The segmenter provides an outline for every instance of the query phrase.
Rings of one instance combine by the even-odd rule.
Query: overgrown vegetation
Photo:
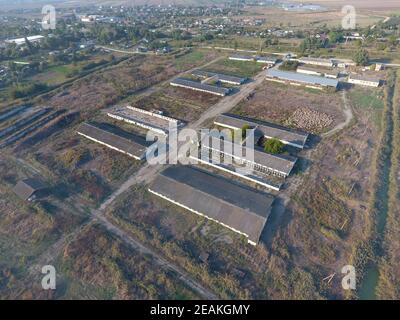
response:
[[[359,49],[355,54],[353,58],[357,65],[365,66],[369,64],[369,54],[367,50],[365,49]]]
[[[33,83],[31,84],[17,85],[10,90],[10,98],[13,99],[23,98],[36,94],[46,91],[49,87],[44,83]]]
[[[243,238],[215,223],[209,221],[151,195],[142,186],[136,186],[121,196],[107,214],[114,223],[142,241],[159,251],[169,260],[185,269],[191,276],[209,288],[221,298],[228,299],[265,299],[277,297],[284,299],[317,299],[322,297],[318,294],[313,276],[306,270],[291,266],[291,257],[287,245],[281,237],[277,238],[271,251],[266,251],[262,244],[254,248],[248,245]],[[201,261],[200,256],[203,252],[209,255],[207,261]],[[130,196],[135,193],[135,197]]]
[[[393,99],[395,75],[392,69],[389,74],[387,85],[385,92],[385,103],[384,114],[382,120],[382,134],[379,146],[376,152],[372,183],[373,187],[369,202],[369,209],[367,223],[364,230],[366,239],[360,240],[355,244],[351,258],[354,266],[357,267],[358,281],[363,284],[358,287],[357,294],[362,298],[370,299],[375,297],[375,289],[376,281],[370,277],[376,277],[376,272],[378,260],[382,253],[382,235],[385,229],[388,211],[389,177],[391,165],[393,134]]]
[[[58,290],[59,298],[81,298],[87,294],[84,288],[90,288],[89,294],[99,299],[192,299],[200,298],[194,292],[186,287],[178,278],[176,274],[166,271],[154,262],[151,258],[134,251],[121,241],[99,225],[94,225],[82,233],[79,238],[68,245],[59,259],[59,269],[62,277],[71,278],[75,281],[69,281],[63,293]]]
[[[400,275],[398,265],[400,242],[399,232],[400,228],[400,184],[398,178],[398,174],[400,167],[400,73],[397,71],[397,80],[393,102],[393,139],[391,163],[391,169],[389,179],[389,195],[387,221],[384,238],[383,249],[384,250],[382,258],[379,262],[379,280],[376,293],[377,297],[381,299],[391,299],[396,300],[400,299]]]
[[[297,61],[287,60],[283,62],[279,67],[280,70],[289,71],[295,71],[297,68],[299,64]]]
[[[264,151],[268,153],[275,154],[279,154],[283,152],[284,150],[284,144],[279,140],[275,138],[270,138],[272,139],[267,139],[264,144]]]

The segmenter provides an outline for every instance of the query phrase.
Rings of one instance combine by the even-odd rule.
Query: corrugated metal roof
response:
[[[333,60],[331,59],[316,58],[312,57],[303,57],[298,59],[298,61],[305,63],[310,63],[315,62],[322,63],[333,64]]]
[[[246,80],[246,78],[244,78],[233,76],[223,74],[201,70],[197,69],[192,72],[192,75],[201,77],[205,77],[207,78],[217,76],[220,81],[225,82],[223,81],[230,82],[240,84],[244,83]]]
[[[260,61],[264,61],[276,63],[276,62],[278,59],[277,57],[271,56],[259,56],[255,58],[257,59],[255,60],[262,62]]]
[[[289,175],[293,168],[298,158],[290,157],[286,157],[275,155],[260,151],[254,148],[243,146],[239,144],[227,142],[230,144],[229,149],[225,149],[225,141],[221,139],[216,140],[210,135],[208,135],[203,138],[202,143],[202,149],[209,149],[217,151],[229,156],[249,161],[267,168],[273,171],[278,172],[284,175]],[[254,161],[249,157],[254,155]],[[240,154],[236,154],[236,152],[240,152]]]
[[[236,59],[249,60],[254,60],[254,57],[250,56],[240,55],[233,55],[228,58],[232,59]]]
[[[131,134],[129,138],[104,129],[89,123],[84,123],[78,128],[77,132],[102,143],[123,151],[129,154],[142,159],[146,151],[146,147],[148,146],[149,142],[142,138]]]
[[[303,70],[317,72],[322,74],[326,74],[338,76],[337,75],[340,73],[336,70],[325,69],[314,67],[316,66],[310,66],[302,65],[304,66],[300,66],[297,68],[297,72],[299,70]]]
[[[109,116],[114,118],[117,117],[129,122],[133,122],[139,125],[146,127],[150,127],[168,134],[169,132],[170,121],[166,118],[157,117],[147,113],[141,112],[136,108],[126,107],[116,107],[111,110],[108,113]]]
[[[288,142],[292,144],[297,145],[301,148],[304,147],[309,135],[310,134],[306,133],[281,126],[263,121],[263,122],[231,114],[222,114],[216,118],[215,122],[216,124],[220,123],[233,128],[239,129],[243,128],[244,125],[248,125],[253,128],[257,128],[256,133],[261,132],[262,135],[273,138]]]
[[[338,81],[334,79],[331,79],[322,77],[303,74],[301,74],[294,72],[283,71],[274,69],[270,69],[268,70],[267,71],[267,77],[273,77],[278,78],[283,80],[292,81],[308,84],[313,85],[327,86],[336,88],[338,85]]]
[[[270,213],[272,204],[274,200],[274,196],[232,182],[222,177],[214,175],[202,170],[187,166],[175,166],[164,170],[149,187],[150,190],[193,210],[205,215],[209,218],[217,221],[247,235],[251,241],[257,243]]]
[[[374,75],[356,74],[350,74],[349,77],[349,79],[359,80],[363,81],[367,81],[371,82],[380,83],[380,79]]]
[[[32,195],[36,192],[44,189],[48,187],[41,180],[34,178],[29,178],[19,181],[13,190],[21,199],[26,200],[27,200],[32,197]]]
[[[171,84],[179,85],[188,87],[196,89],[203,90],[211,92],[216,92],[214,93],[225,95],[229,94],[230,90],[226,88],[205,84],[199,82],[186,79],[182,78],[178,78],[172,81],[171,80]]]

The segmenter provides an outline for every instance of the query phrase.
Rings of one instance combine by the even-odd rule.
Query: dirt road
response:
[[[116,198],[136,184],[141,183],[148,183],[152,181],[161,170],[165,169],[165,165],[151,165],[147,164],[135,174],[130,177],[97,208],[90,211],[90,218],[76,229],[62,237],[37,259],[36,264],[31,266],[30,270],[30,274],[36,276],[40,275],[41,266],[49,263],[54,260],[66,245],[72,241],[89,225],[95,222],[99,223],[112,233],[118,237],[135,250],[143,254],[149,255],[162,267],[176,272],[184,283],[198,293],[205,299],[217,299],[218,297],[189,276],[186,272],[179,267],[168,261],[159,254],[134,238],[108,220],[104,214],[109,206],[114,202]],[[253,81],[242,86],[240,91],[234,95],[225,97],[216,104],[203,113],[199,119],[192,123],[188,124],[187,128],[200,129],[202,124],[208,120],[222,113],[227,112],[233,108],[259,85],[264,81],[264,71],[257,75]],[[210,64],[214,63],[221,58],[212,60],[201,67],[205,67]]]
[[[147,164],[126,181],[101,204],[98,209],[91,212],[92,216],[110,231],[118,236],[135,249],[145,254],[150,254],[160,265],[175,271],[180,275],[180,279],[193,289],[208,299],[217,299],[215,295],[190,278],[183,270],[164,259],[163,257],[135,239],[119,228],[112,224],[104,214],[106,209],[113,203],[116,198],[136,184],[141,183],[147,184],[152,181],[161,170],[165,169],[166,165],[153,165]],[[195,130],[200,129],[203,123],[222,113],[229,111],[233,108],[259,85],[264,81],[264,72],[261,72],[253,81],[242,86],[240,92],[235,95],[227,96],[203,113],[197,121],[190,123],[187,127]]]
[[[225,97],[202,114],[199,119],[192,123],[189,123],[186,128],[190,129],[199,130],[205,122],[221,114],[231,110],[241,101],[259,86],[263,81],[265,77],[264,72],[261,72],[255,77],[253,81],[242,86],[239,92],[234,95]],[[134,185],[138,183],[143,183],[145,184],[150,183],[161,170],[165,169],[165,165],[155,165],[145,164],[139,171],[132,176],[124,183],[100,206],[99,210],[101,211],[106,209],[118,196],[126,191]]]
[[[324,138],[330,137],[331,136],[348,126],[354,117],[352,110],[348,103],[346,93],[346,91],[342,91],[343,109],[343,110],[345,117],[345,121],[339,124],[329,131],[320,135]]]
[[[145,89],[135,94],[135,98],[138,99],[146,97],[158,92],[162,90],[164,86],[168,84],[175,79],[183,75],[183,74],[190,73],[195,70],[197,69],[201,69],[205,68],[210,65],[215,63],[222,59],[223,59],[223,57],[219,57],[210,61],[199,67],[195,67],[188,70],[186,70],[171,78],[161,82],[155,85]],[[113,108],[115,106],[110,106],[111,107],[102,110],[105,112]]]
[[[130,236],[125,232],[110,222],[101,212],[97,211],[98,212],[94,212],[95,220],[105,227],[108,231],[115,235],[116,235],[132,248],[138,252],[144,255],[148,255],[152,257],[157,264],[162,268],[170,270],[179,275],[179,279],[185,283],[189,287],[201,295],[204,299],[213,300],[219,299],[218,297],[210,291],[205,288],[196,281],[191,278],[188,274],[179,267],[170,262],[165,259],[159,254]]]
[[[110,51],[120,53],[126,54],[141,55],[147,55],[154,54],[156,53],[150,52],[142,52],[132,51],[117,49],[112,48],[104,46],[96,45],[95,48],[98,49],[102,49],[106,51]]]

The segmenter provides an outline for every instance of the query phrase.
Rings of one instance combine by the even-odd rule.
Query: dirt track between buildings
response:
[[[348,126],[353,119],[354,117],[353,112],[351,108],[348,103],[345,90],[342,92],[343,108],[343,112],[345,116],[345,121],[335,126],[334,128],[327,132],[320,135],[324,138],[329,137]]]
[[[45,252],[38,258],[37,263],[30,268],[31,275],[35,275],[39,274],[39,266],[45,263],[51,262],[61,252],[65,245],[74,240],[81,231],[87,226],[95,222],[100,223],[109,231],[116,235],[132,248],[143,254],[152,256],[161,267],[171,270],[179,274],[179,278],[187,285],[206,299],[217,299],[218,297],[195,280],[179,267],[168,261],[159,254],[131,236],[126,232],[110,222],[104,214],[107,208],[113,203],[116,198],[136,184],[151,182],[159,172],[165,168],[165,165],[151,165],[147,164],[128,179],[97,208],[90,211],[90,217],[87,221],[72,232],[63,236]],[[232,109],[259,85],[264,81],[264,72],[262,72],[255,77],[254,81],[248,83],[242,86],[240,91],[234,95],[225,97],[216,104],[204,112],[198,120],[188,125],[187,128],[196,129],[200,129],[203,123],[219,115]],[[206,64],[215,63],[213,61]]]

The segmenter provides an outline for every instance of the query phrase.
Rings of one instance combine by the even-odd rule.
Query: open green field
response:
[[[33,81],[37,81],[46,83],[50,85],[55,85],[60,84],[64,82],[68,79],[68,75],[72,73],[74,70],[78,71],[79,67],[72,64],[67,64],[69,65],[60,65],[52,66],[48,68],[44,72],[37,75],[36,75],[30,79]]]
[[[94,55],[87,59],[79,62],[66,64],[52,65],[47,68],[42,72],[27,79],[29,81],[36,81],[45,83],[49,85],[58,85],[74,77],[79,74],[79,72],[84,70],[84,68],[91,64],[95,63],[99,63],[101,61],[110,61],[110,55]]]
[[[184,71],[188,69],[192,68],[198,65],[204,64],[211,61],[217,57],[217,55],[213,52],[200,49],[194,49],[194,50],[188,53],[181,55],[177,55],[174,61],[174,65],[178,72],[179,71]]]
[[[373,123],[380,127],[381,125],[381,121],[382,113],[384,105],[384,99],[383,90],[380,88],[375,89],[367,88],[369,89],[359,87],[355,87],[350,91],[348,96],[352,106],[370,113]]]
[[[254,76],[261,71],[264,65],[256,62],[239,61],[224,59],[208,66],[206,69],[210,71],[236,76],[243,77],[250,77]]]

